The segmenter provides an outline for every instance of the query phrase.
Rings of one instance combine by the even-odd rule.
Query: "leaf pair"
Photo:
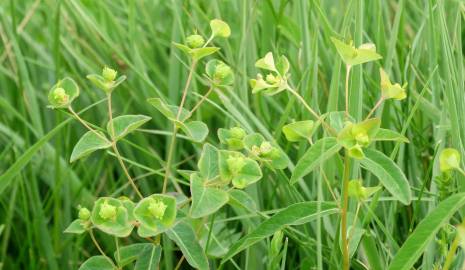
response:
[[[102,132],[98,131],[88,131],[79,140],[74,147],[71,155],[70,162],[74,162],[76,160],[87,156],[93,152],[102,149],[110,148],[112,144]],[[113,118],[107,125],[107,131],[111,138],[116,141],[121,139],[141,126],[150,120],[152,118],[144,115],[124,115],[117,117]]]
[[[190,113],[186,109],[182,108],[178,115],[179,107],[167,104],[159,98],[151,98],[146,100],[168,119],[176,124],[185,134],[189,139],[195,142],[203,142],[208,134],[208,126],[204,123],[200,121],[186,121],[190,117]]]
[[[351,42],[347,44],[331,36],[331,40],[335,46],[339,54],[346,65],[351,66],[362,64],[368,62],[374,61],[382,58],[376,51],[376,46],[371,43],[366,43],[361,45],[357,48],[354,47]]]
[[[309,140],[311,137],[316,128],[315,122],[311,120],[306,120],[304,121],[300,121],[291,123],[284,126],[283,126],[282,130],[287,140],[291,142],[297,142],[301,140]]]

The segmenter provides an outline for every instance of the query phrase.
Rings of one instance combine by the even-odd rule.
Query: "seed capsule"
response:
[[[152,216],[158,219],[162,219],[164,215],[167,205],[161,201],[155,200],[154,200],[149,204],[148,209],[149,211]]]
[[[205,40],[204,39],[201,35],[195,34],[191,35],[186,38],[186,45],[192,49],[201,47],[205,44]]]

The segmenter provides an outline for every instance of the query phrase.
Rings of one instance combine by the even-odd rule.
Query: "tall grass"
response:
[[[344,110],[344,67],[329,37],[352,38],[356,44],[374,42],[383,60],[353,68],[350,83],[350,114],[361,121],[378,99],[379,91],[379,67],[383,67],[395,81],[408,82],[408,97],[404,102],[387,102],[377,113],[385,127],[404,133],[410,140],[410,144],[378,143],[378,148],[395,160],[405,173],[412,188],[414,200],[408,207],[395,202],[387,192],[380,193],[361,208],[363,236],[352,260],[352,269],[386,269],[398,250],[416,227],[438,204],[438,189],[434,179],[440,174],[437,164],[437,153],[446,146],[452,146],[465,155],[465,106],[463,45],[465,6],[460,0],[339,1],[299,0],[144,1],[36,0],[2,0],[0,4],[0,258],[2,269],[76,269],[89,255],[98,254],[89,237],[64,235],[63,230],[76,216],[78,204],[91,205],[95,197],[127,195],[132,192],[119,165],[111,155],[100,153],[72,165],[68,161],[74,144],[85,131],[66,115],[46,109],[48,89],[65,75],[74,78],[84,92],[75,106],[85,119],[102,126],[106,124],[104,98],[83,76],[98,71],[106,64],[129,77],[113,98],[115,114],[139,113],[151,116],[154,120],[120,144],[120,150],[145,195],[162,189],[172,124],[145,102],[149,97],[160,97],[178,105],[189,64],[181,52],[173,47],[172,41],[180,42],[196,29],[201,33],[208,33],[208,20],[218,17],[230,24],[233,33],[229,39],[216,42],[222,48],[218,57],[233,67],[236,78],[233,90],[210,96],[194,117],[208,124],[210,132],[207,142],[217,142],[216,130],[221,127],[242,126],[249,132],[260,132],[268,139],[277,141],[291,159],[290,170],[307,149],[308,143],[292,144],[284,139],[280,128],[293,120],[312,119],[310,115],[293,96],[285,94],[270,98],[250,94],[248,79],[256,75],[255,61],[269,51],[287,55],[291,63],[292,83],[308,103],[320,113]],[[263,215],[301,201],[333,201],[332,194],[340,195],[340,180],[337,176],[342,169],[342,160],[334,157],[317,173],[310,174],[293,186],[289,185],[290,171],[265,173],[264,179],[247,190]],[[285,259],[279,262],[280,269],[339,269],[341,261],[339,243],[339,217],[334,215],[294,228],[298,232],[286,230]],[[266,263],[270,245],[268,238],[245,250],[224,265],[224,269],[276,269]],[[450,239],[438,236],[436,241],[430,242],[424,254],[415,265],[415,269],[434,269],[442,264]],[[181,138],[177,140],[172,159],[179,169],[194,169],[202,146],[188,143]],[[234,218],[217,215],[215,223],[244,234],[255,229],[264,218],[245,213]],[[161,269],[173,269],[181,257],[176,247],[165,239]],[[194,74],[187,106],[195,104],[207,89],[202,83],[202,72]],[[98,239],[106,250],[115,250],[113,238],[98,234]],[[366,184],[374,187],[379,181],[371,174],[363,174]],[[457,176],[456,190],[465,191],[465,177]],[[352,165],[352,178],[362,177],[359,163]],[[462,218],[457,214],[450,224],[459,224]],[[219,260],[211,259],[212,268],[219,268]],[[459,250],[457,262],[465,258],[463,251]],[[355,213],[355,204],[350,204],[349,212]],[[450,225],[443,230],[453,230]]]

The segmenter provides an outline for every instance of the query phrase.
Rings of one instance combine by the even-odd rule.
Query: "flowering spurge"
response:
[[[68,108],[74,100],[74,99],[78,97],[80,92],[78,86],[74,80],[68,77],[66,77],[55,84],[50,90],[48,95],[49,107],[54,109],[59,108]]]
[[[162,194],[154,194],[141,200],[134,208],[134,215],[139,224],[137,232],[140,237],[149,237],[157,235],[164,232],[173,226],[176,216],[177,211],[176,206],[176,200],[173,196]]]
[[[289,162],[287,155],[282,152],[277,146],[266,140],[261,134],[257,133],[253,133],[248,135],[243,139],[245,147],[249,153],[251,157],[261,162],[269,164],[272,168],[277,169],[283,169],[287,167]]]
[[[117,78],[117,71],[108,67],[104,67],[102,71],[101,75],[95,74],[91,74],[87,75],[87,79],[88,79],[98,88],[102,90],[106,93],[109,94],[126,79],[126,78],[125,74]]]
[[[218,87],[232,85],[234,81],[234,75],[231,68],[223,62],[219,60],[214,59],[207,62],[206,67],[205,69],[207,78],[212,82],[212,84]]]
[[[262,172],[258,163],[254,160],[245,156],[242,153],[233,151],[219,150],[219,170],[220,176],[222,180],[228,183],[230,182],[235,188],[242,189],[249,185],[253,184],[262,178]]]
[[[352,197],[360,201],[363,201],[367,199],[376,192],[381,189],[381,186],[371,187],[364,187],[361,179],[356,179],[349,181],[348,192],[349,197]]]
[[[243,140],[246,135],[246,134],[245,130],[239,127],[233,127],[229,129],[226,129],[222,128],[218,129],[218,137],[221,143],[227,145],[230,150],[240,150],[244,148],[244,145]]]
[[[227,38],[230,36],[231,32],[229,25],[223,21],[218,19],[210,20],[210,26],[211,34],[208,40],[205,41],[204,37],[196,33],[186,37],[186,44],[174,43],[175,46],[181,50],[190,57],[193,61],[197,61],[205,57],[214,53],[221,48],[215,47],[206,47],[215,37]]]
[[[288,84],[288,79],[290,75],[288,72],[290,67],[288,59],[283,55],[278,58],[277,62],[275,62],[272,52],[268,52],[264,57],[258,60],[255,64],[256,67],[264,70],[269,73],[264,76],[258,72],[256,79],[251,79],[250,84],[252,88],[252,93],[257,93],[262,92],[266,95],[272,96],[290,88]]]
[[[452,170],[459,169],[460,169],[460,161],[461,157],[459,152],[456,149],[452,148],[445,148],[441,153],[439,157],[439,161],[440,169],[443,172],[448,172]]]
[[[126,205],[134,204],[128,200],[124,204],[122,200],[108,197],[102,197],[96,201],[92,210],[90,219],[93,225],[100,230],[108,234],[113,235],[117,237],[125,237],[129,236],[133,229],[135,225],[135,221],[131,213],[133,207],[127,208],[126,209]]]
[[[371,119],[358,123],[346,122],[345,126],[339,133],[337,139],[338,143],[348,150],[350,156],[357,159],[361,159],[364,157],[363,148],[368,146],[374,139],[380,128],[380,120],[376,118]]]

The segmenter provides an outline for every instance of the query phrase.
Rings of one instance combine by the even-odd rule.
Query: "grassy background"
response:
[[[187,59],[171,45],[197,30],[207,36],[209,19],[221,18],[230,24],[233,36],[216,44],[222,48],[219,57],[235,69],[236,81],[232,91],[213,95],[195,116],[208,124],[211,132],[207,141],[216,142],[216,128],[237,125],[275,139],[295,162],[309,145],[290,145],[281,134],[281,126],[294,120],[312,119],[290,95],[283,94],[273,98],[251,96],[247,81],[257,73],[253,62],[270,50],[288,55],[291,63],[291,80],[308,102],[320,112],[343,110],[344,69],[329,37],[353,37],[356,44],[372,41],[383,57],[381,61],[352,69],[350,112],[357,120],[365,116],[380,95],[378,67],[383,66],[395,81],[408,82],[408,98],[402,102],[387,102],[379,113],[385,127],[404,132],[412,140],[409,145],[379,144],[381,151],[391,155],[404,170],[410,182],[416,200],[408,207],[392,202],[385,192],[377,204],[371,204],[371,212],[364,208],[361,213],[367,234],[354,258],[363,262],[365,252],[376,250],[379,260],[370,266],[379,265],[383,269],[415,226],[437,202],[437,188],[433,180],[438,173],[434,155],[445,146],[454,146],[465,154],[465,106],[463,45],[465,5],[459,0],[402,0],[398,1],[370,0],[323,1],[247,0],[194,1],[166,0],[153,1],[91,0],[2,0],[0,7],[0,174],[4,174],[19,158],[52,129],[68,119],[67,115],[46,108],[46,93],[59,78],[70,75],[81,87],[82,93],[74,108],[78,111],[94,104],[82,117],[102,127],[106,122],[105,104],[97,104],[105,97],[84,78],[86,74],[99,72],[103,65],[110,65],[129,78],[114,95],[115,114],[138,113],[153,116],[145,131],[130,136],[121,146],[122,155],[130,160],[132,174],[136,175],[144,193],[149,194],[161,190],[164,161],[170,124],[145,101],[150,97],[164,97],[174,104],[178,103],[186,76]],[[87,236],[66,236],[61,232],[75,218],[77,204],[91,205],[95,196],[131,194],[124,177],[114,158],[107,154],[101,153],[73,164],[68,163],[72,147],[85,130],[73,121],[67,121],[56,129],[35,154],[0,179],[0,259],[4,269],[74,269],[90,255],[98,253]],[[286,269],[337,269],[339,254],[335,233],[339,222],[337,216],[297,228],[305,233],[305,237],[290,237],[287,252]],[[267,173],[262,181],[248,189],[262,210],[277,209],[299,201],[332,199],[328,187],[318,174],[312,174],[293,187],[288,185],[289,169],[282,173]],[[267,253],[268,243],[262,242],[235,257],[235,262],[241,269],[265,269],[262,259]],[[179,139],[175,155],[182,169],[194,168],[201,147]],[[222,219],[229,227],[246,232],[261,222],[259,217],[240,216],[235,220]],[[186,107],[192,106],[206,90],[200,66],[193,83]],[[433,263],[441,257],[440,249],[434,242],[417,265],[421,269],[433,269]],[[340,184],[333,171],[341,169],[340,160],[334,159],[325,168],[331,189],[338,194]],[[172,269],[180,256],[167,248],[163,262],[163,269]],[[114,247],[114,241],[99,234],[99,239],[110,252]],[[376,184],[377,180],[369,175],[362,175],[367,183]],[[457,189],[465,190],[464,179],[459,179]],[[362,177],[360,170],[355,169],[353,177]],[[235,269],[230,262],[226,268]]]

